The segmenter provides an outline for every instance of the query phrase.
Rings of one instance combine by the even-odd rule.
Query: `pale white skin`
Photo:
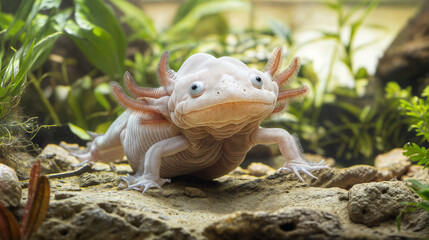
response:
[[[162,87],[154,90],[147,89],[138,96],[141,101],[128,98],[117,84],[112,85],[119,102],[128,109],[114,121],[106,133],[95,138],[87,154],[77,156],[84,160],[109,162],[126,155],[136,174],[123,179],[128,183],[128,188],[143,191],[153,187],[159,188],[172,177],[189,174],[203,179],[212,179],[225,175],[239,166],[252,146],[259,144],[277,144],[285,160],[285,164],[280,170],[291,170],[302,180],[299,170],[314,178],[309,171],[328,167],[321,162],[317,164],[310,163],[303,158],[295,140],[286,130],[277,128],[266,129],[259,126],[264,119],[274,112],[284,99],[303,93],[306,89],[287,91],[279,90],[279,85],[294,78],[299,68],[298,60],[293,68],[287,70],[276,80],[273,76],[279,64],[282,49],[278,49],[269,63],[265,72],[249,68],[239,60],[229,57],[216,58],[210,55],[201,53],[190,56],[176,73],[168,69],[168,53],[163,54],[158,73]],[[132,81],[131,76],[126,73],[125,81]],[[129,89],[132,93],[135,87],[129,85]],[[149,95],[147,91],[157,94]]]

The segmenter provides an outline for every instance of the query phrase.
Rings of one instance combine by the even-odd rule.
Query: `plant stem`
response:
[[[325,94],[326,96],[327,87],[332,79],[333,74],[333,70],[337,56],[338,49],[339,48],[335,47],[333,53],[330,63],[329,67],[329,71],[327,76],[324,80],[323,78],[316,87],[316,92],[314,102],[315,108],[315,112],[312,116],[312,120],[313,124],[316,124],[319,118],[322,104],[323,106],[323,101]]]
[[[43,104],[46,108],[48,112],[54,123],[54,124],[58,125],[60,124],[60,120],[57,114],[52,105],[46,97],[43,92],[40,86],[40,84],[38,80],[33,74],[29,74],[31,81],[30,81],[34,87],[42,101]]]

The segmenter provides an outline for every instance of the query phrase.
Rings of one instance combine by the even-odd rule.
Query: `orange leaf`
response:
[[[23,239],[29,239],[32,235],[43,222],[46,216],[49,206],[50,190],[49,181],[46,176],[41,176],[38,181],[36,188],[35,193],[28,217],[28,223],[26,228],[24,228],[22,233]]]
[[[18,223],[13,214],[1,203],[0,204],[0,239],[13,240],[19,240],[21,236],[21,235]]]
[[[40,161],[38,160],[33,163],[33,165],[31,169],[29,182],[28,189],[28,196],[24,211],[22,220],[21,225],[21,233],[23,233],[27,227],[29,223],[29,216],[33,202],[38,181],[40,177],[41,167]]]

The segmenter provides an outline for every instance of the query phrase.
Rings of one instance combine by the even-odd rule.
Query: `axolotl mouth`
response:
[[[205,126],[215,128],[220,128],[226,125],[235,124],[235,125],[244,124],[257,121],[261,121],[267,117],[274,109],[274,104],[271,102],[240,101],[235,101],[233,102],[226,102],[213,105],[195,110],[180,114],[179,118],[182,123],[189,127],[196,127]]]

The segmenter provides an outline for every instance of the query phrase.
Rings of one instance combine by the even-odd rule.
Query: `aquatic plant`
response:
[[[425,144],[429,144],[429,86],[426,86],[421,95],[421,97],[415,96],[409,100],[402,99],[400,102],[400,107],[401,113],[410,119],[410,130],[414,130],[417,136],[421,137]],[[416,180],[410,179],[412,180],[407,180],[411,183],[410,187],[425,201],[417,202],[404,202],[408,207],[401,211],[397,218],[397,224],[399,230],[400,224],[401,218],[404,212],[410,212],[421,208],[429,212],[429,184],[424,184]],[[403,146],[404,151],[403,154],[408,157],[414,162],[427,168],[429,165],[429,149],[426,148],[415,143],[408,143]],[[411,92],[410,88],[406,89]]]
[[[12,213],[0,202],[0,239],[21,240],[25,240],[30,239],[44,220],[49,207],[50,190],[48,177],[41,175],[41,166],[40,161],[35,161],[31,169],[28,187],[28,195],[20,227]]]
[[[421,98],[415,96],[409,101],[405,100],[401,100],[400,105],[404,115],[406,115],[411,121],[410,130],[414,130],[416,132],[416,136],[421,136],[427,144],[429,141],[429,86],[426,86],[421,95]],[[425,148],[424,146],[420,146],[415,143],[407,143],[404,147],[404,155],[410,157],[410,160],[416,162],[427,167],[429,166],[429,149]]]
[[[60,55],[50,55],[53,47],[61,35],[71,38],[81,48],[83,53],[94,66],[104,73],[112,77],[119,77],[124,71],[126,40],[117,20],[112,11],[103,1],[74,1],[76,7],[60,8],[62,0],[38,0],[36,1],[21,1],[16,11],[12,10],[13,13],[1,12],[0,17],[0,53],[2,70],[1,74],[0,107],[0,118],[5,117],[20,100],[31,103],[31,114],[37,109],[44,113],[41,122],[59,124],[67,119],[83,127],[89,127],[87,116],[93,116],[87,113],[85,107],[92,108],[88,111],[97,116],[103,115],[94,109],[98,108],[111,110],[104,95],[106,95],[106,86],[97,87],[102,84],[93,84],[90,75],[70,83],[67,68],[74,62],[67,58],[63,59]],[[48,73],[40,69],[42,65],[49,56],[57,61],[61,62],[61,73],[53,70]],[[89,104],[82,104],[79,99],[89,99],[81,93],[87,94],[88,89],[92,90],[90,99],[94,99],[97,101],[88,101]],[[74,11],[76,19],[70,19]],[[28,90],[26,94],[22,94],[24,89]],[[63,114],[65,109],[68,114]],[[4,4],[9,6],[14,4]]]
[[[27,74],[33,70],[39,68],[46,60],[54,44],[61,34],[61,32],[57,31],[60,27],[57,21],[63,15],[50,15],[50,16],[38,14],[41,11],[49,11],[59,6],[54,1],[22,1],[15,15],[4,13],[0,13],[0,66],[1,70],[0,77],[0,119],[5,117],[18,103],[27,82]]]

